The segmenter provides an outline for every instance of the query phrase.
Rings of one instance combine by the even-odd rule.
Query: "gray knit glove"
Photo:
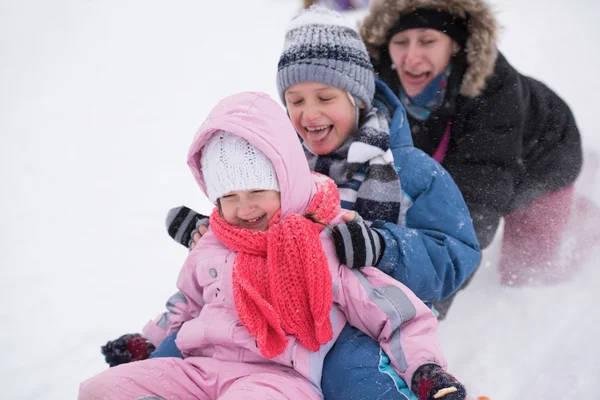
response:
[[[201,225],[209,226],[209,217],[200,214],[189,208],[184,206],[181,206],[171,209],[168,213],[166,220],[166,227],[169,235],[177,242],[188,248],[191,248],[194,233],[198,232]]]
[[[381,259],[385,246],[385,244],[380,234],[374,229],[369,228],[358,213],[356,217],[350,222],[335,226],[332,230],[332,234],[337,254],[340,262],[351,268],[360,268],[366,266],[376,266]]]

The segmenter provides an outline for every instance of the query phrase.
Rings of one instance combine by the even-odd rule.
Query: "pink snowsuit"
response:
[[[406,287],[372,266],[354,270],[340,264],[326,227],[320,234],[333,282],[333,306],[330,314],[334,338],[315,352],[308,351],[294,336],[288,336],[289,342],[283,353],[272,359],[265,359],[257,347],[255,340],[240,322],[235,310],[232,285],[232,271],[236,253],[225,247],[209,230],[190,253],[180,273],[178,284],[179,292],[167,302],[168,311],[146,326],[142,334],[157,346],[171,333],[178,331],[176,344],[186,359],[158,358],[121,365],[107,370],[81,384],[79,399],[136,399],[154,396],[166,399],[322,399],[320,384],[324,358],[347,322],[363,331],[380,343],[395,369],[406,382],[410,382],[416,369],[425,363],[435,363],[445,368],[446,364],[437,337],[437,321],[431,310]],[[272,162],[277,173],[281,194],[281,218],[294,213],[303,215],[316,190],[315,177],[310,171],[296,134],[287,116],[280,106],[264,93],[243,93],[227,97],[215,107],[196,135],[188,155],[188,163],[200,187],[206,193],[199,160],[202,147],[216,130],[223,130],[245,138],[262,151]],[[341,212],[331,223],[341,223]]]

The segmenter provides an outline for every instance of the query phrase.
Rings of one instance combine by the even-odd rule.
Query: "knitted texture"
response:
[[[360,268],[366,266],[376,266],[379,262],[383,253],[384,247],[384,243],[379,233],[374,229],[369,228],[358,213],[353,221],[343,224],[336,225],[332,230],[332,235],[334,242],[337,255],[342,263],[351,268]]]
[[[319,236],[320,232],[340,211],[340,202],[337,188],[331,179],[319,176],[317,180],[317,191],[306,211],[306,216],[291,214],[281,220],[279,211],[271,220],[267,231],[256,232],[228,224],[215,209],[211,216],[210,225],[215,235],[227,247],[237,252],[233,273],[233,288],[235,308],[241,322],[255,339],[262,354],[267,358],[272,358],[282,353],[287,345],[286,334],[293,335],[309,350],[315,351],[334,337],[329,316],[332,305],[332,281],[326,256],[323,250]]]
[[[345,90],[359,100],[370,109],[375,90],[375,83],[372,66],[365,45],[350,21],[337,12],[321,7],[313,6],[307,10],[303,10],[294,18],[289,26],[285,37],[284,48],[278,64],[277,86],[281,101],[285,104],[284,92],[290,87],[296,84],[306,82],[318,82]]]
[[[146,360],[155,349],[155,346],[139,334],[125,334],[115,340],[107,342],[101,349],[102,354],[105,356],[105,361],[112,367],[122,364],[134,361]]]
[[[466,397],[466,388],[452,376],[442,369],[439,365],[433,364],[425,364],[418,368],[413,376],[411,390],[415,393],[419,400],[434,400],[438,399],[447,400],[464,400]],[[454,387],[456,391],[450,391],[446,394],[438,397],[433,397],[441,390]]]
[[[387,32],[387,42],[396,34],[411,29],[427,28],[436,30],[445,34],[458,43],[462,49],[464,48],[469,36],[468,24],[468,20],[457,15],[453,14],[437,9],[423,7],[398,17],[396,21]]]
[[[181,206],[173,208],[169,211],[165,222],[168,233],[175,241],[189,248],[191,247],[194,233],[199,232],[198,229],[203,225],[209,226],[209,217],[200,214],[185,206]]]
[[[252,144],[243,138],[224,131],[217,131],[207,142],[202,151],[201,160],[203,177],[205,182],[208,198],[214,203],[219,197],[235,190],[250,190],[255,189],[280,191],[275,170],[270,160]]]
[[[341,147],[328,154],[322,155],[316,155],[305,148],[305,154],[311,170],[331,177],[339,187],[344,187],[342,198],[345,208],[351,207],[367,221],[380,220],[404,225],[402,220],[401,207],[402,194],[401,183],[395,168],[393,155],[390,146],[390,137],[389,128],[385,115],[373,107],[363,118],[356,134],[351,136],[343,143]],[[359,185],[351,185],[352,181],[359,183]]]

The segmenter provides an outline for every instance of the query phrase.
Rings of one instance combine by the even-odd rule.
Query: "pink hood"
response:
[[[188,153],[188,163],[197,182],[205,195],[207,194],[200,163],[201,152],[204,145],[216,131],[223,130],[244,138],[263,152],[271,161],[276,171],[281,193],[281,202],[282,218],[293,213],[303,214],[316,190],[309,167],[302,149],[298,142],[297,134],[283,109],[265,93],[253,92],[244,92],[227,97],[215,106],[196,134],[193,142]]]

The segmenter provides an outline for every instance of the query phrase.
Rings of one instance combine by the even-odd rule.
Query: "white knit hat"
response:
[[[257,189],[262,190],[274,190],[279,191],[279,187],[276,172],[270,160],[257,148],[245,139],[225,131],[217,131],[207,142],[202,150],[201,161],[202,172],[209,199],[214,203],[220,197],[232,191]]]

